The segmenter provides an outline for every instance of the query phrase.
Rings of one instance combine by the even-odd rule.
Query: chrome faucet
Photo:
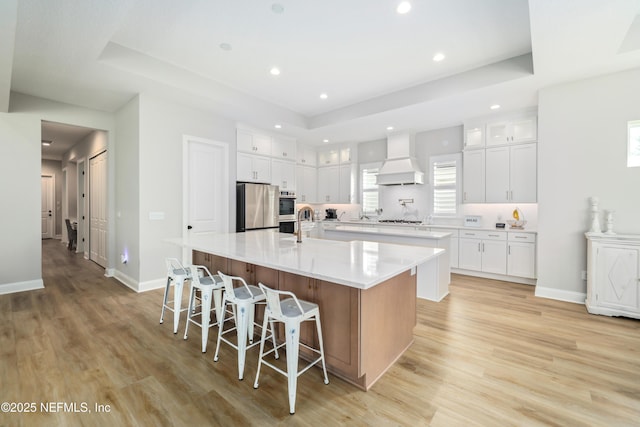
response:
[[[302,241],[302,233],[301,220],[304,212],[309,212],[312,221],[314,221],[314,214],[313,210],[309,207],[305,206],[298,211],[297,222],[297,230],[296,232],[297,238],[296,242],[301,243]]]

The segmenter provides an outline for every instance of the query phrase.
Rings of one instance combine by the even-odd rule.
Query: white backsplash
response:
[[[297,203],[296,208],[297,210],[304,206],[310,206],[314,211],[318,210],[320,217],[319,215],[320,220],[325,218],[325,209],[336,209],[336,212],[339,218],[343,220],[356,220],[360,218],[361,210],[361,204],[328,204],[306,203]]]
[[[383,209],[381,219],[400,219],[425,221],[430,212],[429,205],[428,185],[407,185],[405,186],[394,186],[380,187],[380,205]],[[432,223],[438,225],[449,225],[462,226],[466,215],[476,215],[482,217],[482,227],[494,227],[496,222],[505,222],[512,218],[513,209],[519,208],[527,222],[525,229],[536,229],[538,221],[538,205],[534,203],[508,204],[480,203],[477,204],[462,204],[459,216],[452,218],[437,217],[432,219]],[[297,208],[307,205],[314,209],[319,211],[320,219],[325,219],[325,209],[335,208],[340,219],[347,220],[355,220],[361,217],[361,204],[312,204],[298,203]],[[403,207],[398,199],[413,199],[413,203],[408,203]]]

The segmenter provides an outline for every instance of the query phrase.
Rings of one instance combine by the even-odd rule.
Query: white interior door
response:
[[[55,198],[54,190],[55,188],[53,176],[43,176],[41,178],[41,214],[42,222],[41,220],[42,239],[51,238],[55,237],[54,208],[54,196]]]
[[[194,137],[184,136],[184,143],[185,156],[183,174],[185,187],[183,192],[185,199],[183,200],[184,212],[183,218],[185,222],[182,235],[186,237],[195,233],[228,232],[229,226],[229,151],[228,144]]]
[[[88,234],[86,227],[85,213],[87,209],[86,206],[86,189],[85,179],[86,175],[85,170],[85,166],[86,162],[83,160],[78,162],[77,169],[77,223],[78,221],[77,230],[77,252],[84,252],[84,258],[89,258],[88,249],[84,244],[85,238]]]
[[[107,264],[107,249],[106,247],[107,237],[107,154],[108,153],[104,152],[90,159],[89,174],[89,188],[90,232],[89,237],[90,255],[90,259],[105,268]]]

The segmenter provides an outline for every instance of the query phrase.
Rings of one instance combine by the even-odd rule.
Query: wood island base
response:
[[[327,371],[366,391],[385,373],[413,342],[413,331],[416,324],[416,275],[406,271],[367,289],[361,289],[226,258],[193,250],[193,263],[207,266],[212,273],[219,270],[228,274],[243,277],[248,283],[255,284],[259,282],[276,289],[292,291],[298,298],[319,304]],[[300,337],[301,342],[317,348],[317,340],[314,325],[307,323],[302,325]],[[263,313],[256,313],[256,319],[260,319]],[[301,358],[306,356],[301,347]]]

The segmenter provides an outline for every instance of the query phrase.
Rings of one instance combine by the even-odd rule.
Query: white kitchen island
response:
[[[355,225],[341,225],[335,222],[322,225],[323,230],[320,234],[323,238],[328,239],[346,241],[368,241],[390,243],[420,247],[438,248],[446,250],[438,258],[436,262],[422,265],[419,269],[431,271],[418,271],[417,297],[439,302],[448,295],[450,279],[450,262],[451,232],[439,232],[393,227],[372,227],[365,224]],[[421,281],[420,276],[435,278]]]
[[[241,233],[213,234],[196,236],[186,239],[176,238],[168,241],[193,251],[193,263],[205,265],[213,272],[218,270],[241,277],[254,284],[261,282],[270,287],[294,292],[299,298],[317,303],[320,308],[327,369],[334,374],[365,390],[370,388],[413,342],[413,332],[416,322],[416,281],[436,279],[425,276],[430,273],[427,267],[435,263],[444,250],[435,248],[417,247],[365,241],[334,241],[322,239],[304,238],[302,243],[296,243],[294,236],[269,230],[258,230]],[[316,338],[312,325],[304,325],[300,341],[314,346]]]

